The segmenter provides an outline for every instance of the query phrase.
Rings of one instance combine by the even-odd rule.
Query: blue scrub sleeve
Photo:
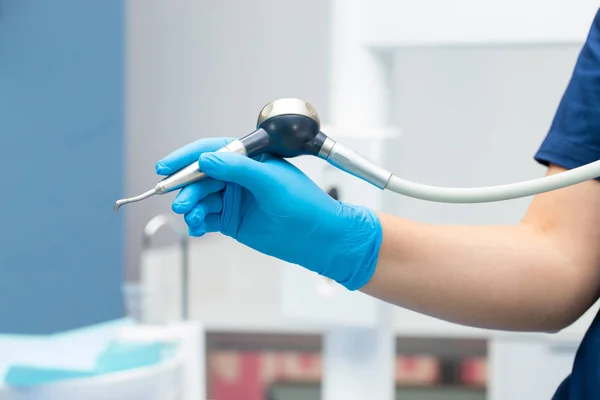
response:
[[[598,10],[592,24],[586,41],[581,50],[569,83],[564,93],[548,133],[535,156],[537,161],[545,165],[554,164],[570,169],[578,167],[600,159],[600,10]],[[577,351],[571,373],[559,386],[552,399],[557,400],[600,400],[600,314],[598,314],[588,330]]]
[[[600,9],[596,14],[589,32],[587,39],[580,52],[571,78],[562,98],[548,133],[534,157],[536,161],[544,165],[554,164],[570,169],[578,167],[600,159]]]

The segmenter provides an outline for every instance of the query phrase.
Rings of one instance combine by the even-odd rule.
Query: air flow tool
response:
[[[290,158],[305,155],[313,155],[325,160],[334,166],[342,170],[368,182],[381,189],[385,189],[407,196],[424,200],[448,203],[480,203],[506,200],[529,196],[570,186],[600,176],[600,160],[595,162],[557,174],[527,181],[503,185],[473,188],[449,188],[424,185],[404,180],[370,161],[358,153],[329,137],[320,130],[320,119],[315,109],[307,102],[294,98],[284,98],[273,101],[262,108],[259,114],[256,130],[239,139],[233,141],[217,151],[235,152],[251,157],[266,153],[285,158]],[[199,169],[198,161],[189,165],[158,182],[154,188],[138,196],[116,201],[114,208],[115,213],[122,204],[140,201],[156,194],[165,194],[201,180],[207,176]]]

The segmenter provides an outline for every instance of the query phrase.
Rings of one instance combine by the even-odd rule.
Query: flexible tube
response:
[[[600,176],[600,160],[567,171],[541,178],[516,183],[494,186],[471,188],[450,188],[425,185],[407,181],[393,174],[384,188],[396,193],[423,200],[447,203],[480,203],[500,201],[525,197],[558,189],[577,184]]]

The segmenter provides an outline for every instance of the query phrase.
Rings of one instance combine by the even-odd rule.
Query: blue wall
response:
[[[123,275],[123,220],[111,210],[114,202],[123,193],[124,99],[124,4],[120,0],[0,0],[0,223],[0,332],[41,333],[67,329],[118,317],[123,314],[120,287]]]

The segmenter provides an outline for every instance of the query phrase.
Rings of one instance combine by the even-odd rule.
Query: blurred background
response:
[[[306,313],[298,318],[298,304],[322,304],[318,294],[303,300],[285,276],[296,268],[264,257],[218,235],[183,239],[169,228],[145,237],[148,222],[158,215],[170,215],[171,195],[159,196],[112,213],[114,200],[143,192],[156,184],[155,162],[178,147],[202,137],[244,135],[254,128],[258,111],[268,102],[281,97],[300,97],[312,103],[326,123],[332,118],[332,39],[333,2],[320,0],[288,1],[266,0],[128,0],[80,1],[0,0],[0,140],[2,175],[0,254],[0,332],[8,334],[42,334],[80,327],[129,315],[157,325],[180,319],[182,243],[187,246],[189,266],[189,318],[200,322],[205,330],[207,399],[277,400],[319,399],[323,376],[323,340],[327,327]],[[513,182],[543,176],[544,170],[532,158],[547,131],[595,11],[593,2],[580,2],[581,28],[573,35],[559,33],[545,40],[418,42],[385,48],[391,67],[389,121],[400,133],[384,149],[384,165],[409,180],[441,186],[480,186]],[[568,371],[579,336],[590,321],[584,319],[560,345],[548,344],[545,336],[497,336],[491,332],[454,325],[397,308],[393,311],[398,399],[511,399],[515,393],[538,390],[527,399],[548,398]],[[378,203],[388,213],[427,222],[461,224],[502,224],[518,222],[531,199],[473,206],[434,204],[385,194]],[[521,382],[503,380],[517,364],[538,371],[545,364],[547,373],[533,373]],[[317,161],[307,167],[316,176],[321,173]],[[517,342],[521,349],[500,347]],[[372,8],[387,2],[373,1]],[[530,1],[532,9],[542,2]]]

